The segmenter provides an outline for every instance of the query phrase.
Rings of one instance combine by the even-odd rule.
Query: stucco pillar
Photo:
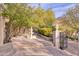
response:
[[[5,29],[5,22],[3,18],[1,16],[0,18],[0,46],[3,45],[4,37],[5,37],[4,33]]]
[[[60,46],[60,34],[58,28],[59,30],[59,26],[60,25],[56,24],[56,28],[55,35],[55,44],[56,48],[59,48]]]

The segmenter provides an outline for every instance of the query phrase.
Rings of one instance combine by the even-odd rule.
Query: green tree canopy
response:
[[[10,30],[10,27],[17,29],[15,28],[20,27],[18,28],[26,27],[27,29],[32,28],[30,29],[34,28],[32,29],[36,28],[47,27],[52,27],[53,21],[55,20],[54,11],[53,13],[52,9],[48,9],[46,10],[40,7],[34,8],[33,9],[30,5],[29,7],[28,4],[23,4],[17,3],[19,4],[15,3],[11,4],[13,3],[10,4],[9,2],[8,4],[4,4],[4,9],[2,13],[2,16],[6,18],[9,18],[9,22],[7,24],[8,28],[7,26],[8,30],[7,32],[11,31]],[[8,34],[9,34],[9,33],[8,32]]]

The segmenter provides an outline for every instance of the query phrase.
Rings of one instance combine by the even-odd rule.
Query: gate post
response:
[[[4,38],[5,34],[4,36],[5,26],[5,21],[2,16],[1,14],[0,16],[0,46],[3,45]],[[0,4],[0,13],[2,13],[3,9],[3,4]]]
[[[5,21],[1,15],[0,20],[0,45],[3,45],[3,43],[5,35],[4,33],[5,29]]]
[[[60,49],[64,49],[68,47],[68,38],[67,38],[65,33],[64,32],[60,32]]]
[[[55,44],[56,48],[59,48],[60,46],[60,33],[58,29],[59,29],[59,25],[57,24],[56,23],[56,27],[55,36]]]
[[[79,31],[77,34],[78,40],[77,39],[78,46],[78,50],[79,48]],[[79,55],[79,49],[78,51],[78,57]]]

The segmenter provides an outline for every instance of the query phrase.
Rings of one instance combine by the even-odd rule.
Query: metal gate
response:
[[[64,32],[60,32],[60,49],[64,49],[68,47],[68,39],[65,33]]]

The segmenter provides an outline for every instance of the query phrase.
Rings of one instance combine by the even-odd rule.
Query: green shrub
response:
[[[49,37],[50,36],[52,32],[52,28],[41,28],[37,31],[41,34]]]
[[[73,36],[68,36],[69,39],[74,40],[78,40],[77,36],[75,35],[71,35]]]

